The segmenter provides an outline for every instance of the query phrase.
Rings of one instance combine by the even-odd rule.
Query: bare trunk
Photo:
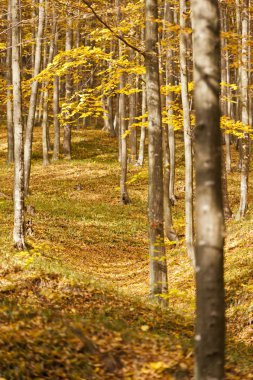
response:
[[[192,141],[190,119],[190,113],[188,89],[188,85],[187,62],[186,58],[187,50],[187,42],[184,30],[186,26],[185,20],[185,16],[187,12],[185,0],[180,0],[180,26],[181,30],[180,35],[180,61],[181,83],[181,91],[183,110],[184,134],[185,160],[185,221],[186,225],[185,230],[185,236],[188,255],[194,265],[195,264],[194,243],[193,218],[193,173],[192,150]]]
[[[12,23],[11,14],[11,0],[8,0],[8,11],[7,22],[8,26],[7,37],[7,45],[6,66],[7,72],[6,76],[7,86],[7,101],[6,105],[7,109],[7,128],[8,140],[8,144],[7,163],[14,163],[14,141],[13,118],[12,95],[12,87],[11,89],[12,83],[12,38],[11,21]]]
[[[36,104],[38,88],[38,81],[34,80],[32,83],[30,102],[25,137],[24,155],[25,175],[25,194],[27,195],[29,192],[30,175],[31,167],[32,145],[33,135],[33,131],[35,116]],[[33,76],[35,77],[39,74],[41,65],[41,53],[43,32],[45,12],[44,11],[44,0],[40,0],[39,5],[39,16],[37,36],[36,41],[35,62]]]
[[[13,106],[14,114],[13,112],[14,134],[15,135],[14,142],[14,160],[15,164],[14,169],[14,223],[13,238],[15,247],[19,250],[23,250],[27,247],[25,246],[24,227],[24,161],[23,138],[23,134],[24,130],[22,118],[22,105],[21,82],[20,47],[20,17],[18,0],[12,0],[12,9],[11,7],[12,15],[12,71],[13,93]]]
[[[225,330],[224,291],[223,251],[224,241],[224,226],[221,175],[221,143],[219,98],[220,88],[220,40],[219,9],[218,0],[192,0],[193,25],[194,71],[195,88],[194,95],[195,99],[196,123],[194,140],[196,176],[196,277],[197,315],[195,340],[196,348],[196,367],[195,380],[224,380],[224,352]]]
[[[249,0],[243,0],[243,9],[241,14],[242,28],[242,55],[241,78],[241,92],[242,114],[242,123],[247,127],[249,123],[248,102],[248,84],[249,84],[247,59],[248,59],[248,26],[248,14]],[[241,219],[245,216],[248,206],[248,187],[249,165],[250,160],[249,139],[249,134],[245,131],[241,144],[241,189],[240,206],[236,218],[237,220]]]
[[[65,122],[64,129],[64,135],[63,148],[64,154],[66,159],[71,159],[71,127],[70,120]],[[73,39],[72,19],[71,19],[69,15],[67,20],[66,41],[66,49],[64,50],[68,51],[72,49]],[[67,74],[66,77],[66,103],[70,102],[71,97],[72,93],[72,78],[71,74]]]
[[[151,296],[156,299],[161,303],[166,304],[166,297],[161,297],[168,292],[166,255],[164,243],[163,196],[163,164],[162,141],[161,97],[160,92],[159,68],[158,53],[158,28],[156,20],[158,19],[158,5],[156,0],[145,0],[146,31],[146,36],[145,34],[146,46],[145,62],[146,68],[147,98],[148,120],[149,144],[149,187],[148,191],[149,197],[148,203],[149,215],[149,243],[150,265],[150,280]]]
[[[171,90],[166,97],[166,107],[167,109],[169,122],[168,123],[168,135],[170,158],[170,174],[169,195],[170,201],[173,206],[176,202],[175,191],[175,134],[173,124],[172,126],[173,106],[174,96]],[[166,85],[170,85],[173,86],[174,84],[173,55],[173,50],[170,48],[168,48],[166,60]],[[166,2],[165,7],[165,20],[173,25],[174,18],[173,11],[170,3]],[[169,32],[168,35],[168,39],[174,38],[173,33]]]
[[[122,204],[126,204],[130,203],[130,200],[127,189],[127,155],[128,157],[127,150],[127,138],[126,133],[127,129],[126,112],[126,98],[125,94],[121,93],[120,92],[119,101],[119,122],[120,128],[121,150],[121,166],[120,189],[120,197]],[[121,74],[120,83],[120,88],[124,88],[125,84],[125,74],[123,73]]]
[[[143,166],[144,160],[145,147],[146,131],[146,127],[144,124],[141,128],[140,142],[139,149],[139,154],[137,163],[139,166]],[[147,105],[146,92],[145,79],[145,75],[143,75],[142,90],[142,116],[144,116],[146,112]],[[145,118],[142,118],[142,122],[143,124],[147,121],[146,120]]]

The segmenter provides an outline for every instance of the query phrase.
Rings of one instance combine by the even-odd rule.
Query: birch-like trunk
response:
[[[150,283],[151,297],[155,298],[161,303],[166,304],[166,297],[161,297],[168,292],[166,255],[164,241],[163,198],[163,163],[162,140],[162,128],[161,105],[159,70],[158,49],[158,25],[156,21],[158,18],[158,5],[157,0],[145,0],[146,31],[145,37],[146,45],[145,61],[146,71],[147,95],[148,122],[149,144],[149,178],[148,201],[149,227],[149,243],[150,265]]]
[[[18,0],[12,0],[11,12],[12,14],[12,72],[13,94],[13,103],[14,143],[14,217],[14,223],[13,238],[15,247],[19,250],[23,250],[27,247],[25,245],[24,220],[24,160],[23,137],[24,129],[22,117],[22,104],[21,81],[21,75],[20,38],[20,19],[19,4]]]
[[[29,109],[27,122],[25,134],[24,157],[25,173],[25,194],[27,195],[29,193],[29,189],[31,166],[32,147],[33,137],[33,132],[35,116],[37,98],[38,86],[38,82],[36,79],[32,84]],[[44,5],[44,0],[39,0],[39,9],[38,28],[36,40],[35,61],[33,75],[34,78],[39,74],[41,65],[42,47],[42,42],[44,23],[45,14]]]
[[[197,315],[195,340],[196,348],[195,380],[224,380],[224,348],[225,332],[223,248],[224,244],[224,225],[221,178],[221,148],[220,109],[219,100],[221,75],[220,70],[220,38],[219,5],[218,0],[192,0],[194,76],[195,85],[194,100],[196,115],[196,121],[194,141],[196,176],[196,279]]]
[[[183,111],[184,135],[185,163],[185,238],[188,255],[194,265],[195,264],[194,243],[193,218],[193,171],[192,148],[192,142],[190,118],[190,112],[188,88],[187,58],[187,42],[185,32],[186,23],[185,19],[187,11],[185,0],[180,0],[180,62],[181,84],[181,92]]]

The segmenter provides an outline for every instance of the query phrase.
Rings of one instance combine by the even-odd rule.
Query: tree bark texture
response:
[[[12,9],[11,7],[12,15],[12,72],[13,94],[13,103],[14,143],[14,223],[13,238],[15,247],[19,250],[25,250],[24,215],[24,161],[23,138],[23,134],[24,130],[22,118],[22,105],[21,82],[21,75],[20,40],[20,17],[18,0],[12,0]]]
[[[196,345],[196,367],[195,380],[224,380],[224,344],[225,336],[223,258],[224,234],[224,225],[221,178],[221,144],[219,96],[220,92],[220,36],[219,7],[218,0],[192,0],[194,64],[194,71],[195,89],[194,94],[196,114],[196,122],[194,138],[196,178],[196,281],[197,313],[195,341]]]
[[[180,63],[181,85],[181,92],[183,111],[184,135],[185,161],[185,238],[188,255],[194,266],[195,264],[194,241],[193,218],[193,171],[192,148],[192,142],[190,116],[190,112],[188,88],[187,58],[187,43],[185,31],[186,23],[185,19],[187,12],[185,0],[180,0]]]
[[[32,145],[33,135],[33,131],[35,116],[36,105],[37,101],[38,86],[38,82],[36,79],[32,84],[29,109],[27,122],[25,136],[24,156],[25,174],[25,194],[27,195],[29,192],[29,188],[31,167]],[[39,0],[39,9],[38,28],[36,40],[35,60],[33,76],[35,77],[39,74],[41,65],[42,47],[42,41],[44,25],[45,14],[44,5],[44,0]]]
[[[162,140],[162,126],[160,85],[159,74],[158,45],[158,26],[156,21],[158,18],[158,7],[157,0],[145,0],[146,34],[145,33],[146,46],[145,61],[146,71],[147,95],[148,123],[149,145],[149,178],[148,201],[149,225],[149,242],[150,264],[150,280],[151,296],[157,298],[161,304],[167,300],[161,296],[167,293],[168,288],[167,279],[167,272],[166,255],[164,243],[163,196],[163,163]]]
[[[8,0],[8,7],[7,22],[8,26],[7,37],[7,47],[6,62],[7,70],[6,74],[7,88],[7,100],[6,104],[7,112],[7,128],[8,140],[8,144],[7,163],[14,163],[14,140],[13,117],[12,94],[12,87],[11,89],[12,83],[12,36],[11,21],[12,23],[11,14],[11,0]]]

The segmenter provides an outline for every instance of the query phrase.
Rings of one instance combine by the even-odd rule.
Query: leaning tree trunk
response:
[[[31,165],[32,145],[33,135],[33,131],[35,116],[36,106],[38,87],[38,82],[36,79],[32,84],[29,109],[25,137],[24,155],[25,175],[25,194],[27,195],[29,192],[29,188]],[[39,11],[38,28],[36,41],[35,62],[34,68],[33,77],[36,77],[39,73],[41,65],[42,45],[43,30],[45,14],[44,5],[44,0],[40,0],[39,5]]]
[[[180,36],[180,62],[181,84],[181,93],[183,109],[184,136],[185,158],[185,238],[188,255],[194,265],[195,263],[193,222],[193,171],[192,148],[192,143],[190,119],[190,111],[188,89],[188,84],[187,61],[186,57],[187,51],[187,44],[185,32],[186,22],[185,23],[186,7],[186,0],[180,0],[180,29],[181,27]]]
[[[11,164],[14,160],[14,141],[13,118],[12,95],[12,64],[11,66],[12,60],[12,40],[11,17],[11,0],[8,0],[8,13],[7,20],[8,24],[7,37],[7,43],[6,66],[7,72],[6,76],[7,86],[7,100],[6,104],[7,112],[7,125],[8,143],[8,147],[7,162]]]
[[[248,75],[248,66],[247,62],[248,56],[248,21],[249,16],[248,14],[249,0],[243,0],[243,9],[241,14],[242,28],[242,55],[241,78],[241,96],[242,118],[242,123],[247,127],[249,123],[248,102],[248,84],[249,80]],[[241,187],[240,206],[236,218],[238,220],[244,217],[246,213],[248,206],[248,182],[249,172],[250,152],[250,148],[249,133],[245,132],[241,142]]]
[[[166,298],[162,297],[161,294],[166,294],[168,289],[167,278],[167,273],[166,256],[164,242],[163,209],[163,165],[162,142],[162,128],[161,103],[158,52],[158,26],[156,21],[158,18],[158,7],[157,0],[145,0],[146,32],[145,38],[146,42],[145,62],[146,70],[147,98],[148,120],[149,146],[149,187],[148,191],[149,195],[148,205],[149,213],[149,240],[150,262],[150,278],[151,296],[157,299],[161,303],[166,303]]]
[[[224,380],[224,335],[225,337],[223,258],[224,234],[224,225],[221,178],[221,142],[219,97],[220,91],[220,38],[219,7],[218,0],[192,0],[193,27],[194,71],[195,89],[194,93],[196,116],[196,123],[194,139],[196,178],[196,277],[197,315],[195,340],[196,346],[196,380]]]
[[[13,93],[13,106],[14,114],[13,112],[14,134],[14,161],[15,165],[14,170],[14,223],[13,238],[15,247],[19,250],[23,250],[27,247],[25,246],[24,227],[24,162],[23,139],[23,134],[24,130],[22,118],[22,101],[21,86],[20,41],[20,21],[19,4],[18,0],[12,0],[12,9],[11,7],[12,15],[12,71]]]

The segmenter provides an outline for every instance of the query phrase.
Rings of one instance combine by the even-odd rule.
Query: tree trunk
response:
[[[121,203],[126,204],[130,203],[130,200],[127,189],[127,158],[128,154],[127,153],[127,138],[126,133],[127,129],[126,112],[126,97],[124,93],[120,93],[119,98],[119,124],[120,128],[121,150],[121,166],[120,189],[120,195]],[[123,72],[120,77],[120,89],[124,88],[125,84],[125,75]]]
[[[35,116],[36,104],[38,88],[38,82],[36,79],[32,84],[29,109],[25,137],[24,155],[25,175],[25,194],[27,195],[29,192],[30,175],[31,167],[32,145],[33,135],[33,131]],[[38,28],[36,41],[35,62],[33,76],[35,77],[39,74],[41,65],[41,58],[43,30],[45,13],[44,10],[44,0],[40,0],[39,5],[39,11]]]
[[[187,48],[187,42],[184,30],[186,26],[185,18],[187,10],[185,0],[180,0],[180,26],[181,30],[180,35],[180,61],[181,83],[181,91],[183,110],[184,134],[185,160],[185,233],[186,244],[188,255],[194,265],[195,265],[194,242],[193,219],[193,173],[192,150],[192,143],[190,119],[190,113],[188,89],[187,58],[186,60]]]
[[[20,17],[18,0],[12,0],[12,9],[11,7],[12,15],[12,72],[13,94],[13,106],[14,114],[13,112],[14,134],[14,160],[15,164],[14,169],[14,223],[13,238],[15,247],[19,250],[23,250],[27,247],[25,245],[24,228],[24,161],[23,138],[23,134],[24,130],[22,118],[22,100],[21,87],[20,42]]]
[[[221,143],[219,98],[220,88],[220,33],[218,0],[192,0],[193,27],[194,71],[195,89],[194,93],[196,116],[196,123],[194,139],[196,176],[196,278],[197,314],[195,342],[196,346],[196,367],[195,380],[224,380],[224,345],[225,335],[223,262],[224,226],[221,175]]]
[[[143,166],[144,160],[145,147],[146,131],[146,127],[144,124],[141,128],[140,142],[139,149],[139,154],[137,163],[139,166]],[[142,80],[143,78],[142,87],[142,117],[145,115],[147,106],[146,92],[145,79],[145,75],[143,75]],[[142,118],[142,122],[143,124],[147,121],[146,120],[145,118]]]
[[[64,132],[63,151],[66,159],[71,159],[71,126],[70,122],[66,121],[64,127]],[[73,39],[72,19],[71,19],[69,15],[67,20],[66,41],[66,46],[65,50],[68,51],[72,49]],[[71,97],[72,93],[72,78],[71,74],[67,74],[66,77],[66,103],[70,102]]]
[[[248,102],[248,84],[249,80],[248,75],[248,66],[247,62],[248,56],[248,19],[249,15],[248,14],[249,0],[243,0],[243,8],[241,13],[242,29],[242,55],[241,78],[241,91],[242,123],[247,127],[249,123]],[[245,216],[248,206],[248,181],[249,173],[250,153],[249,144],[250,146],[249,135],[246,131],[244,133],[241,144],[241,187],[240,206],[236,218],[237,220],[241,219]]]
[[[173,206],[176,202],[175,191],[175,135],[174,128],[172,122],[173,111],[173,107],[174,96],[171,90],[166,97],[166,107],[168,111],[168,117],[169,121],[168,124],[168,138],[169,142],[170,162],[170,174],[169,195],[170,201]],[[167,51],[166,62],[166,85],[173,86],[175,81],[174,78],[173,55],[173,50],[169,47]],[[166,2],[165,7],[165,20],[171,24],[173,24],[174,18],[173,11],[170,3]],[[172,40],[174,37],[172,32],[169,32],[167,36],[168,39]]]
[[[158,7],[157,0],[145,0],[146,32],[145,36],[146,44],[145,62],[146,70],[147,96],[148,122],[149,142],[149,187],[148,191],[149,197],[148,203],[149,217],[149,242],[150,264],[150,277],[151,297],[156,298],[158,302],[166,304],[166,298],[161,296],[168,292],[166,255],[164,243],[163,206],[163,165],[162,142],[162,128],[161,103],[158,52],[158,28],[156,20],[158,19]]]
[[[6,62],[7,72],[6,76],[7,86],[7,101],[6,105],[7,109],[7,126],[8,142],[8,146],[7,163],[14,163],[14,141],[13,118],[12,95],[12,58],[12,36],[11,21],[12,23],[11,14],[11,0],[8,0],[8,11],[7,22],[8,26],[7,35],[7,47]]]
[[[129,161],[130,163],[135,164],[137,159],[137,131],[135,126],[131,126],[135,123],[136,111],[136,95],[137,94],[133,93],[129,95],[129,128],[128,126],[129,132],[129,149],[130,147]],[[134,79],[135,79],[134,75],[131,75],[130,78],[131,87],[134,87]],[[134,54],[131,54],[130,57],[131,60],[134,60]]]

